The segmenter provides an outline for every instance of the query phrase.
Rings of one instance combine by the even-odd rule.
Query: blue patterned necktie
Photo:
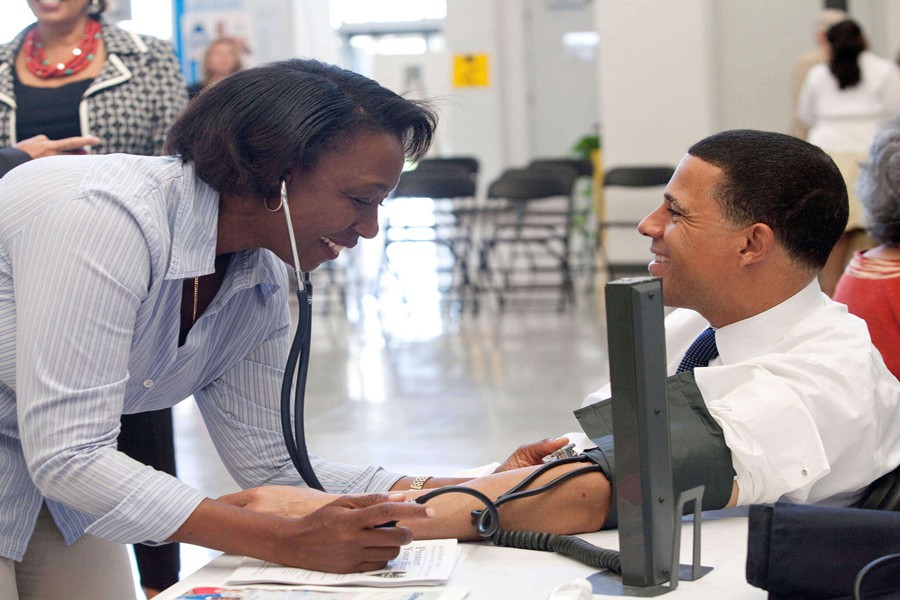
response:
[[[711,360],[719,355],[715,339],[715,330],[710,326],[698,336],[691,345],[685,354],[676,372],[690,371],[692,374],[695,367],[706,367]]]

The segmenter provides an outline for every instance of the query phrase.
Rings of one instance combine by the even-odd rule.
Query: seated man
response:
[[[831,159],[816,146],[786,135],[741,129],[710,136],[691,147],[666,188],[662,205],[642,221],[638,231],[651,239],[651,274],[662,278],[665,305],[679,308],[665,320],[670,376],[676,373],[698,333],[712,352],[688,365],[712,426],[723,440],[728,472],[704,483],[723,490],[717,505],[703,504],[708,509],[741,504],[774,502],[779,499],[851,505],[871,482],[900,465],[900,385],[871,343],[865,323],[821,293],[816,277],[847,222],[848,204],[844,181]],[[607,476],[593,471],[569,480],[546,493],[505,504],[500,510],[501,527],[564,533],[593,531],[603,526],[611,507],[612,491]],[[476,538],[469,511],[480,508],[477,501],[463,494],[447,494],[429,501],[437,517],[408,524],[417,537]],[[304,513],[334,499],[316,492],[260,488],[225,497],[237,505],[286,514]],[[464,483],[493,497],[507,491],[535,468],[508,470]],[[545,473],[535,486],[584,465],[567,463]],[[675,464],[676,478],[691,465]],[[601,400],[609,389],[593,394],[588,400]],[[406,490],[406,477],[393,486],[395,490]],[[457,483],[447,478],[433,483]],[[406,491],[407,498],[423,493]]]

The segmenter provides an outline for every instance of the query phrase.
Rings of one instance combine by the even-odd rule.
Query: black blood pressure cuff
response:
[[[700,485],[704,486],[702,510],[713,510],[725,507],[731,497],[735,474],[730,450],[726,446],[722,430],[709,413],[691,372],[683,372],[667,379],[667,391],[672,457],[674,496]],[[612,398],[575,410],[575,415],[584,431],[598,447],[583,453],[599,465],[615,490],[616,484],[615,449],[613,435]],[[616,527],[616,494],[613,492],[611,511],[603,528]]]

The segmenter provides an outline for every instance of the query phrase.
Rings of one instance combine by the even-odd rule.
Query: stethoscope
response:
[[[312,306],[312,287],[308,273],[301,273],[295,236],[288,203],[286,181],[281,181],[281,202],[284,210],[291,246],[294,269],[297,283],[297,296],[299,308],[298,324],[285,366],[281,392],[280,408],[283,437],[292,462],[309,488],[325,491],[312,468],[307,449],[304,424],[304,409],[310,353]],[[293,386],[295,391],[293,406],[293,424],[291,417],[291,390]]]
[[[524,531],[504,531],[499,528],[499,514],[496,507],[502,503],[543,492],[566,480],[578,475],[599,470],[598,466],[587,466],[567,473],[536,489],[524,489],[547,469],[572,461],[583,462],[590,461],[584,455],[549,462],[524,479],[512,489],[493,501],[478,490],[461,486],[451,486],[434,489],[417,498],[414,502],[423,503],[434,497],[448,493],[462,493],[476,497],[485,505],[485,509],[473,511],[473,521],[480,537],[491,540],[498,545],[537,550],[554,551],[574,558],[594,567],[622,573],[618,552],[596,547],[579,538]],[[308,273],[301,273],[294,231],[287,199],[286,181],[281,182],[281,199],[290,239],[294,269],[297,281],[297,295],[299,306],[298,324],[285,367],[281,393],[281,418],[284,441],[293,464],[309,488],[325,491],[314,472],[307,451],[303,418],[311,339],[312,289]],[[293,383],[295,390],[293,409],[293,424],[291,417],[291,390]]]

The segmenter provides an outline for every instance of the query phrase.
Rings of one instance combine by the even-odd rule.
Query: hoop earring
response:
[[[280,194],[280,200],[278,204],[275,208],[270,208],[268,199],[264,200],[264,204],[267,210],[271,212],[279,212],[282,208],[284,204],[287,200],[287,192],[286,183],[283,179],[281,183]]]
[[[102,8],[99,0],[91,0],[89,13],[96,15],[102,13]]]

